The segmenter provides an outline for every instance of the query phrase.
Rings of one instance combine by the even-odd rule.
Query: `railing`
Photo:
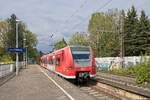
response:
[[[0,79],[14,72],[15,72],[16,69],[15,66],[16,68],[15,64],[0,64]],[[24,63],[23,62],[19,62],[19,69],[21,69],[23,67]]]

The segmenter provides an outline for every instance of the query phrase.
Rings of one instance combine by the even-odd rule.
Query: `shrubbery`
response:
[[[113,69],[109,71],[110,73],[122,75],[128,76],[129,75],[133,77],[135,77],[135,73],[138,68],[136,67],[131,66],[127,68],[125,68]]]
[[[132,66],[125,68],[114,69],[109,72],[112,73],[122,75],[130,75],[135,77],[137,83],[141,84],[145,82],[150,82],[150,60],[146,60],[148,61],[142,63],[138,65]]]
[[[150,63],[144,63],[139,65],[138,64],[138,68],[136,72],[135,73],[137,83],[139,83],[150,82]]]
[[[5,64],[7,64],[14,63],[9,55],[4,55],[0,57],[0,63]]]

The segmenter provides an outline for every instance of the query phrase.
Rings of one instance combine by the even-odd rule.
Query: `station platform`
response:
[[[82,92],[80,89],[75,86],[71,84],[65,80],[59,77],[53,73],[43,68],[42,68],[38,65],[29,65],[26,69],[22,69],[19,73],[19,75],[14,77],[0,87],[0,100],[96,100],[94,97]]]

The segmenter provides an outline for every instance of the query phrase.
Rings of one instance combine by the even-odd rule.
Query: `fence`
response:
[[[134,56],[130,57],[125,57],[122,59],[119,57],[107,57],[99,58],[95,58],[96,64],[98,68],[98,69],[103,70],[107,70],[111,69],[115,67],[117,68],[120,67],[120,66],[122,63],[123,67],[128,67],[129,66],[138,64],[147,60],[150,58],[150,56],[142,56],[144,57],[138,56]]]
[[[14,72],[15,72],[15,64],[0,64],[0,78],[2,78]],[[24,63],[23,62],[19,62],[19,69],[22,68],[22,67]]]

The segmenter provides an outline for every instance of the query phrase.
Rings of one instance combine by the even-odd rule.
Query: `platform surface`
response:
[[[16,76],[1,86],[0,87],[0,100],[74,100],[93,99],[92,97],[88,96],[88,95],[81,92],[76,87],[74,90],[72,86],[71,88],[73,89],[71,90],[64,91],[69,93],[68,94],[68,95],[63,91],[51,80],[45,75],[47,71],[39,66],[40,65],[30,65],[25,69],[23,69],[20,71],[18,76]],[[65,83],[64,82],[64,87],[69,87],[65,85]],[[80,93],[78,97],[77,95],[78,95],[77,93]],[[75,91],[76,91],[78,92],[75,93]],[[85,97],[82,97],[83,95]],[[59,77],[58,80],[59,82]],[[62,81],[61,84],[63,83]],[[79,97],[80,95],[81,97]]]
[[[37,65],[30,65],[27,69],[23,69],[19,74],[19,75],[13,78],[6,83],[1,86],[0,89],[0,100],[70,100],[53,82],[47,79],[47,78],[39,69]]]

